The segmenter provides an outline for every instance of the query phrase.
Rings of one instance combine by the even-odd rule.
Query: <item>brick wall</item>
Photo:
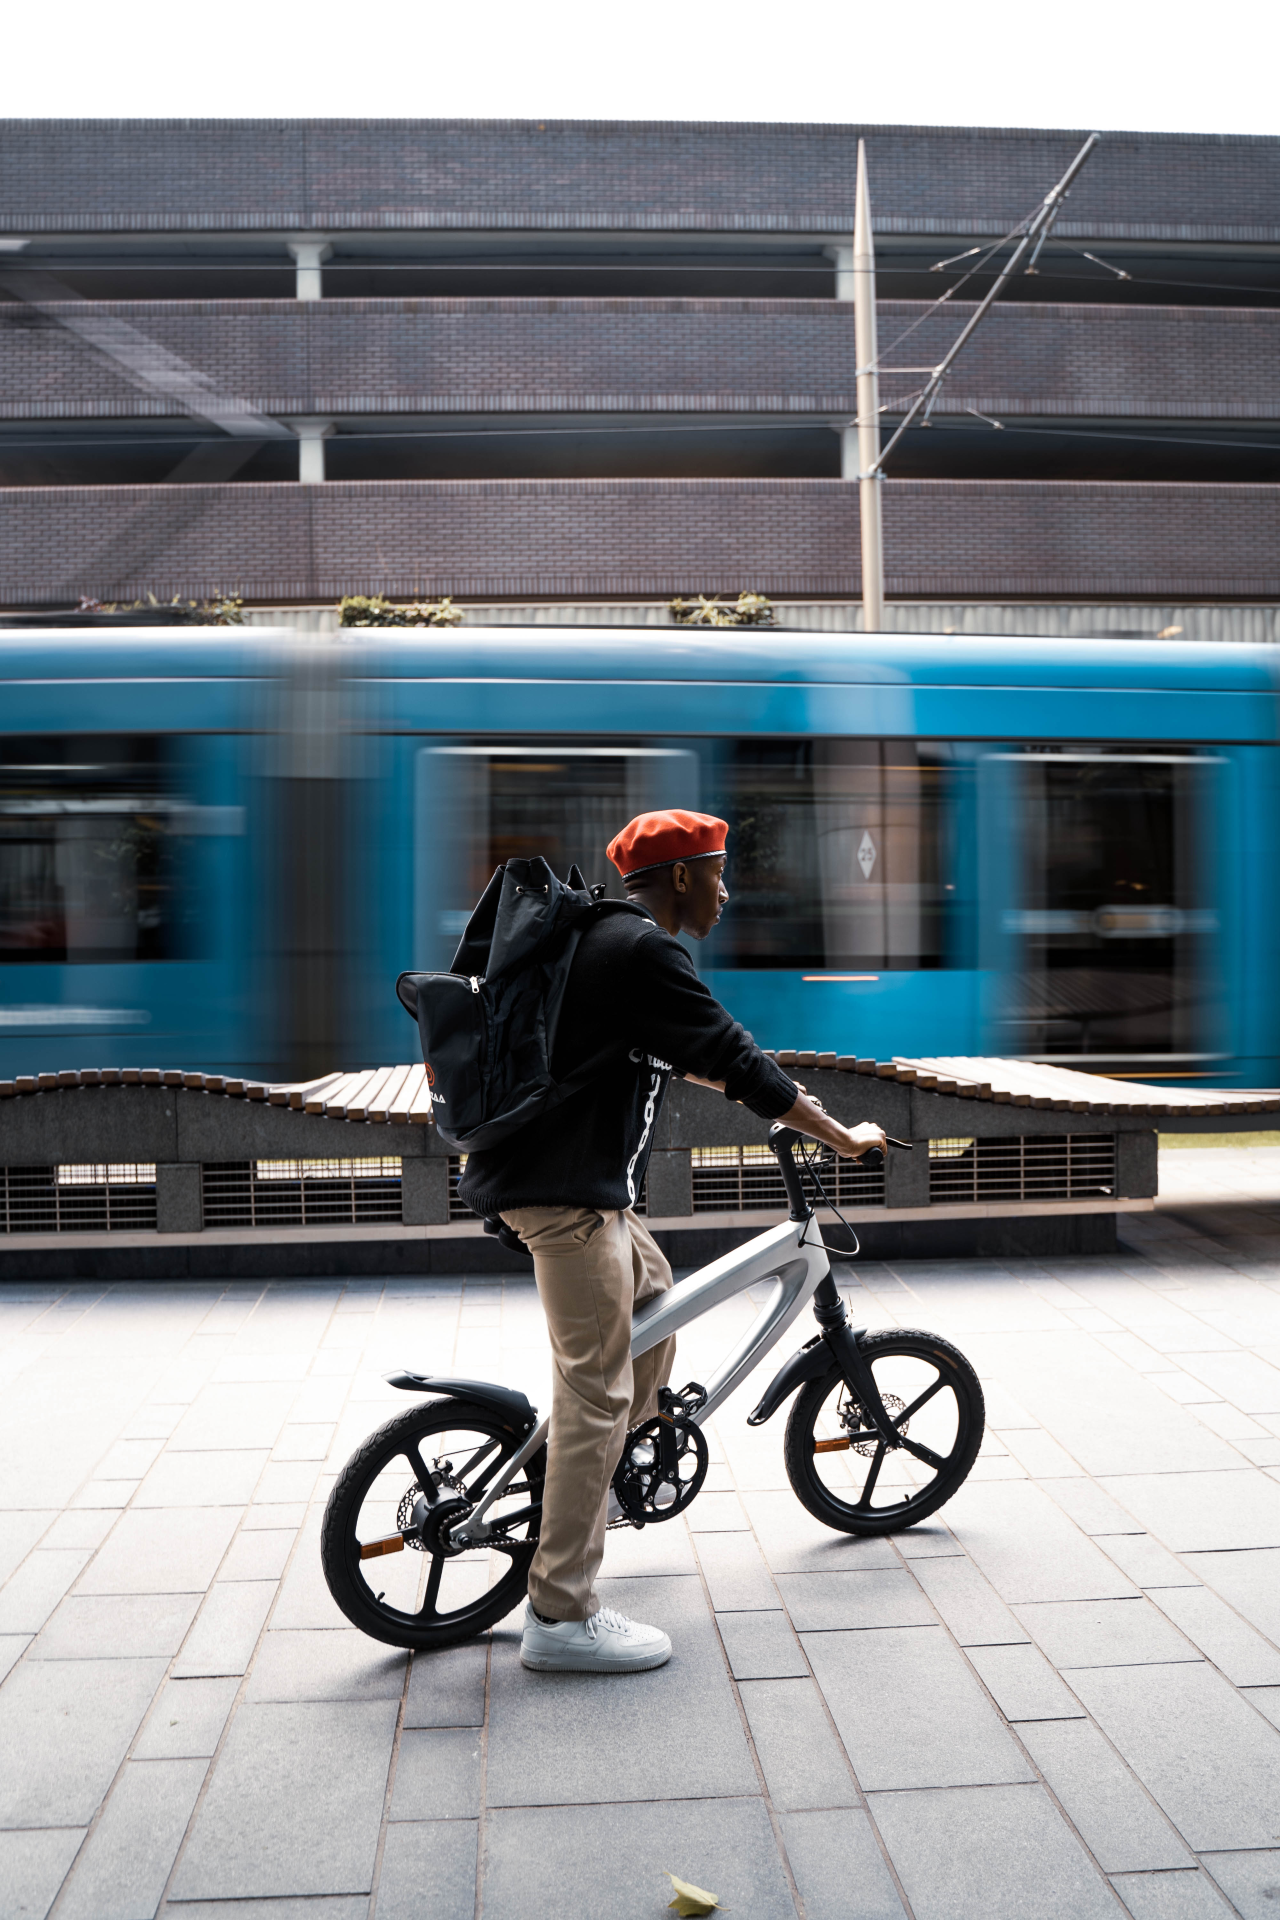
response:
[[[10,489],[0,521],[0,592],[11,606],[63,601],[85,591],[109,598],[239,589],[251,599],[330,598],[350,590],[508,597],[642,595],[749,587],[784,596],[859,592],[857,487],[837,481],[491,481],[31,489]],[[884,510],[888,588],[892,594],[929,597],[1274,598],[1280,595],[1280,486],[900,481],[887,483]]]
[[[853,309],[835,301],[370,299],[315,302],[273,301],[121,302],[96,306],[208,376],[218,389],[275,414],[611,411],[699,411],[834,415],[853,412]],[[1028,415],[1272,419],[1280,417],[1280,310],[998,304],[962,355],[944,396],[943,408]],[[148,392],[57,324],[58,307],[43,310],[0,304],[0,419],[43,419],[179,414],[174,401]],[[939,359],[972,308],[958,305],[934,315],[891,355],[890,343],[926,311],[922,304],[881,302],[880,335],[889,364],[926,365]],[[883,378],[885,401],[918,386],[918,377]]]
[[[857,138],[867,137],[876,223],[881,232],[1001,233],[1037,204],[1084,140],[1081,131],[678,123],[258,120],[0,121],[0,230],[19,233],[419,228],[841,232],[852,228]],[[1090,159],[1057,232],[1105,238],[1280,240],[1280,139],[1112,132]]]

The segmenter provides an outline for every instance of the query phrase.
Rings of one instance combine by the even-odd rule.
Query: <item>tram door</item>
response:
[[[1209,854],[1216,759],[1155,752],[1030,752],[989,756],[983,768],[984,902],[989,963],[995,961],[990,1024],[999,1049],[1014,1057],[1056,1059],[1097,1069],[1191,1071],[1211,1057],[1217,1035],[1214,1000],[1216,917]]]
[[[609,897],[626,897],[619,876],[605,856],[605,846],[627,821],[643,811],[672,807],[698,808],[699,764],[697,753],[683,747],[551,744],[444,745],[421,749],[417,755],[415,790],[415,965],[447,969],[474,905],[498,865],[510,858],[544,857],[562,879],[576,862],[590,884],[604,882]]]

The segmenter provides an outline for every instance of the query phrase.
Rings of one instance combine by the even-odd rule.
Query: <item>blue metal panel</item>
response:
[[[715,969],[703,974],[710,991],[743,1023],[762,1047],[823,1050],[887,1060],[896,1054],[973,1053],[979,1052],[979,1019],[983,982],[980,972],[968,970],[887,972],[857,980],[787,971]]]

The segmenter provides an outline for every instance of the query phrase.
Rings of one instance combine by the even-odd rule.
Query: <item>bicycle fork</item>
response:
[[[855,1399],[886,1448],[897,1449],[904,1441],[884,1405],[872,1371],[859,1345],[866,1330],[849,1327],[847,1310],[829,1271],[812,1295],[813,1312],[821,1330],[782,1367],[747,1420],[750,1426],[763,1425],[798,1387],[828,1372],[833,1361]]]

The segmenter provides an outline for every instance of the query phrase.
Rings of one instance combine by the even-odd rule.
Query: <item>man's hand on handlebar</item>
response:
[[[842,1157],[857,1159],[871,1149],[885,1150],[886,1137],[882,1128],[871,1122],[862,1123],[850,1129],[838,1122],[815,1100],[802,1091],[794,1105],[781,1119],[780,1124],[829,1145]]]

